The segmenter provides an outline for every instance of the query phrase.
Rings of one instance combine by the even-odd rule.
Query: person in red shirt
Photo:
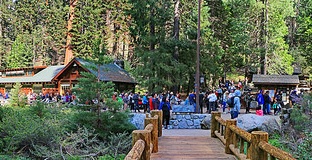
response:
[[[151,96],[149,96],[149,102],[150,110],[154,110],[153,101],[153,97]]]

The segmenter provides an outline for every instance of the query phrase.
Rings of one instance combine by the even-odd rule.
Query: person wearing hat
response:
[[[174,94],[172,93],[174,92],[170,92],[169,99],[171,107],[173,104],[174,106],[176,102],[176,98]]]

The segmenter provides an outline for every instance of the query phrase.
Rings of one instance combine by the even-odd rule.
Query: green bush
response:
[[[51,116],[51,118],[44,117],[40,117],[35,114],[31,111],[29,107],[25,108],[15,108],[5,107],[2,109],[3,113],[1,119],[2,123],[0,123],[0,131],[1,135],[0,144],[0,152],[4,154],[20,154],[27,157],[31,155],[30,152],[35,144],[40,144],[48,146],[53,146],[54,142],[58,140],[64,132],[63,124],[62,120],[57,118],[57,116]]]
[[[298,158],[299,159],[306,160],[310,160],[312,156],[312,132],[308,132],[310,133],[306,133],[306,136],[298,146],[296,154]]]
[[[65,158],[66,159],[76,160],[85,159],[95,159],[98,157],[105,157],[108,159],[119,159],[120,157],[124,157],[125,153],[128,153],[131,148],[131,138],[128,134],[124,133],[119,134],[108,137],[108,141],[104,141],[100,140],[94,132],[94,130],[90,130],[85,127],[79,127],[76,132],[67,133],[62,139],[59,144],[52,148],[47,146],[41,145],[34,145],[35,151],[31,152],[39,158],[50,159],[56,159],[56,160]]]
[[[302,109],[296,108],[296,107],[292,110],[291,117],[291,122],[293,125],[294,129],[295,129],[300,132],[304,132],[306,129],[310,129],[311,121],[307,115],[302,112]]]
[[[129,122],[129,118],[127,113],[123,112],[114,112],[106,111],[101,113],[99,120],[97,117],[97,113],[93,112],[83,111],[79,111],[72,116],[70,125],[68,127],[72,130],[77,130],[77,126],[82,126],[86,127],[90,129],[95,129],[95,133],[97,133],[102,140],[107,140],[108,137],[116,134],[125,132],[129,134],[135,129],[135,126]],[[99,123],[100,125],[97,124]]]
[[[0,159],[3,160],[32,160],[30,158],[15,156],[1,155],[0,154]]]

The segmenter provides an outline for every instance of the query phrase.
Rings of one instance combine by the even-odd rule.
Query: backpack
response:
[[[234,108],[235,103],[234,105],[234,98],[237,96],[232,96],[234,97],[229,98],[226,103],[227,103],[230,108]]]

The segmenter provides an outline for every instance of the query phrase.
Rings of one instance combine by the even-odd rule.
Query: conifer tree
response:
[[[87,67],[91,68],[92,72],[96,73],[97,76],[90,72],[82,72],[82,77],[78,79],[77,87],[74,89],[80,102],[83,103],[88,102],[92,107],[96,109],[97,113],[97,126],[99,127],[101,123],[100,115],[103,108],[106,108],[114,112],[118,110],[113,103],[111,98],[114,92],[114,84],[111,82],[104,82],[100,80],[101,74],[103,74],[101,66],[110,60],[107,55],[106,56],[107,52],[101,39],[94,39],[92,49],[93,51],[88,60],[94,64],[89,64]]]
[[[7,67],[9,68],[13,68],[28,67],[31,63],[32,55],[30,49],[25,43],[25,38],[22,37],[25,35],[18,35],[12,46],[12,48],[8,55],[7,56]]]
[[[25,107],[27,101],[27,97],[21,92],[22,87],[21,83],[17,82],[13,87],[10,92],[10,97],[9,102],[10,106],[15,107]]]

